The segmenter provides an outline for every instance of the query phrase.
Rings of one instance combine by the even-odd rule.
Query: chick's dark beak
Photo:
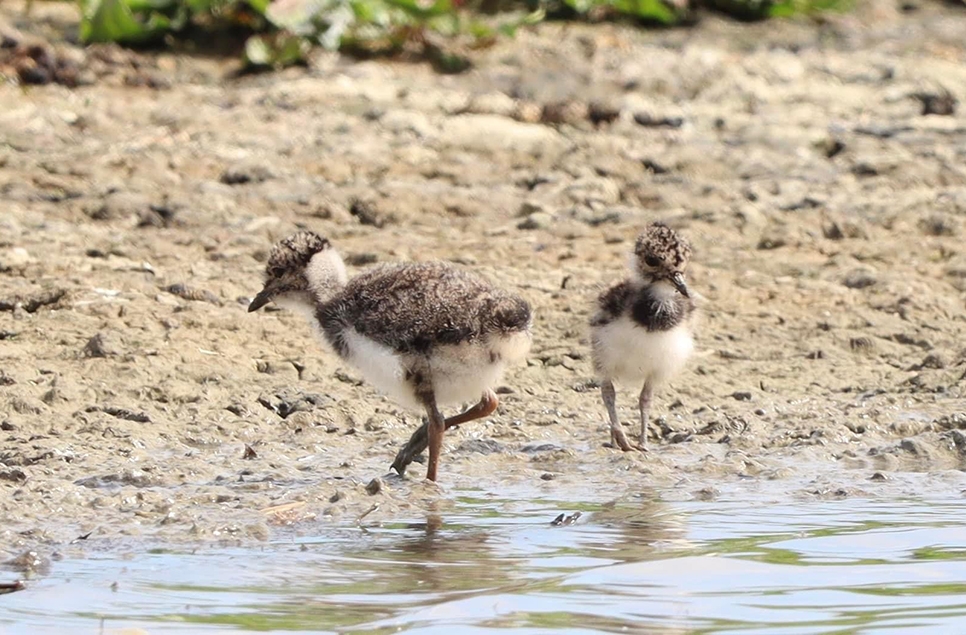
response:
[[[689,292],[685,282],[683,274],[678,271],[671,276],[670,280],[674,287],[686,298],[690,298]]]
[[[256,311],[264,306],[272,300],[273,293],[267,287],[256,295],[251,302],[248,308],[248,312],[252,312]]]

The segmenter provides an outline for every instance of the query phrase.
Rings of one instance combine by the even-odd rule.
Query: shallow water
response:
[[[291,632],[391,632],[403,629],[427,633],[513,630],[538,632],[565,627],[571,631],[824,633],[881,632],[951,633],[966,627],[966,509],[959,500],[851,500],[761,504],[745,501],[665,503],[639,499],[606,505],[555,501],[518,501],[466,496],[448,513],[393,525],[329,528],[317,538],[277,541],[255,549],[199,547],[195,551],[97,555],[55,562],[51,573],[31,582],[28,590],[0,597],[0,634],[107,633],[138,627],[148,633],[245,632],[276,630]],[[572,526],[551,526],[558,513],[583,512]]]

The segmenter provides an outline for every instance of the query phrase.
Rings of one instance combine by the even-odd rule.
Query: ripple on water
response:
[[[768,505],[739,501],[664,503],[641,499],[605,505],[541,500],[507,500],[466,497],[452,513],[381,526],[335,528],[315,538],[276,542],[253,549],[200,548],[191,552],[110,553],[56,562],[51,573],[31,582],[27,590],[0,598],[0,633],[118,632],[125,628],[143,628],[147,633],[242,632],[392,632],[402,628],[418,632],[518,630],[534,632],[564,628],[573,632],[647,630],[720,633],[756,631],[772,633],[871,632],[901,629],[940,633],[954,632],[966,615],[966,510],[956,501],[821,501]],[[557,513],[584,512],[574,526],[551,526]]]

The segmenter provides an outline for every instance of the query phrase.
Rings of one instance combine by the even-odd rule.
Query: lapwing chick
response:
[[[640,418],[640,450],[647,450],[649,408],[655,389],[679,372],[693,351],[693,329],[695,306],[685,281],[685,273],[691,257],[691,248],[688,242],[663,223],[655,222],[647,227],[638,237],[634,246],[631,263],[631,277],[607,289],[597,299],[597,310],[591,320],[591,339],[594,367],[601,381],[601,396],[610,421],[611,442],[625,451],[632,450],[617,416],[615,382],[642,386],[638,403]]]
[[[508,366],[523,360],[530,349],[531,308],[524,299],[495,287],[477,275],[443,262],[406,263],[378,265],[349,280],[342,259],[327,239],[308,231],[301,231],[275,244],[268,259],[264,286],[248,307],[253,312],[270,302],[303,313],[336,354],[360,372],[369,383],[403,407],[424,411],[428,419],[398,454],[392,466],[400,475],[419,453],[429,446],[427,479],[436,481],[444,430],[491,414],[499,404],[494,389]],[[446,419],[439,408],[448,404],[479,401],[471,409]]]

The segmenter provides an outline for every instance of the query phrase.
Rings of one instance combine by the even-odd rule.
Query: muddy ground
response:
[[[59,39],[74,29],[73,6],[36,4],[28,21],[16,3],[3,2],[3,28],[48,39],[79,68],[79,87],[0,85],[0,550],[9,557],[33,547],[44,553],[144,541],[261,540],[294,532],[312,535],[330,522],[384,522],[442,510],[464,493],[589,501],[641,495],[654,498],[899,496],[961,491],[966,442],[966,7],[926,2],[872,3],[820,22],[740,24],[708,16],[695,28],[651,32],[623,26],[546,24],[474,54],[475,70],[445,77],[423,64],[315,55],[310,67],[237,78],[235,60],[102,49],[85,52]],[[420,464],[404,478],[386,475],[396,451],[420,421],[362,385],[356,372],[322,349],[300,317],[280,311],[246,314],[272,243],[300,226],[329,236],[357,272],[371,262],[441,258],[469,266],[526,295],[536,310],[531,361],[507,375],[498,414],[446,435],[439,487],[424,482]],[[689,284],[704,296],[697,353],[686,371],[656,397],[659,439],[647,455],[606,448],[607,428],[589,359],[586,326],[596,292],[622,276],[627,252],[639,227],[663,218],[690,238],[696,251]],[[959,103],[953,114],[923,114],[925,101],[947,88]],[[624,422],[635,427],[635,386],[618,393]],[[616,120],[590,122],[586,104]]]

